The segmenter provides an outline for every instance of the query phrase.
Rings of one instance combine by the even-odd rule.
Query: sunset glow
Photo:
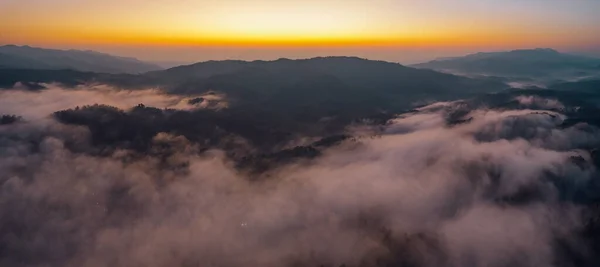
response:
[[[0,0],[0,7],[0,42],[57,47],[71,46],[101,48],[105,46],[145,47],[178,46],[213,47],[242,49],[247,48],[289,48],[380,47],[417,48],[421,47],[494,49],[548,45],[565,49],[590,48],[600,43],[600,22],[593,10],[600,10],[599,1],[556,1],[550,8],[540,9],[549,1],[504,1],[500,4],[493,1],[430,1],[386,0],[364,1],[353,0],[303,1],[282,1],[268,0],[248,1],[226,0],[222,1],[204,0],[169,1],[164,0],[144,1],[140,0],[122,1],[85,1],[63,0],[50,1],[32,0]]]

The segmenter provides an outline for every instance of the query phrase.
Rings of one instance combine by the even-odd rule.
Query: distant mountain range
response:
[[[353,57],[322,57],[302,60],[283,59],[272,61],[212,61],[177,67],[163,71],[146,73],[136,77],[140,83],[148,85],[159,85],[169,92],[179,94],[194,94],[210,91],[217,91],[228,95],[233,104],[246,106],[250,105],[263,109],[268,106],[290,114],[297,112],[307,113],[312,112],[319,116],[338,116],[340,108],[349,111],[341,114],[358,114],[383,110],[395,112],[409,107],[416,102],[438,100],[446,100],[499,90],[506,87],[503,83],[473,79],[426,70],[420,70],[393,63],[369,60]]]
[[[190,107],[203,102],[206,94],[216,94],[225,98],[228,108],[209,115],[208,120],[225,121],[218,127],[232,127],[241,132],[249,139],[259,143],[270,138],[285,142],[294,134],[325,136],[338,133],[353,122],[367,120],[383,122],[397,114],[411,109],[417,105],[438,101],[449,101],[474,97],[488,93],[498,92],[511,87],[505,82],[515,76],[523,77],[540,75],[544,77],[554,77],[569,70],[577,69],[592,72],[596,69],[596,59],[563,54],[549,49],[537,49],[495,53],[481,53],[461,58],[433,61],[450,67],[456,62],[465,62],[462,72],[471,71],[473,78],[439,72],[435,70],[414,68],[395,63],[369,60],[355,57],[322,57],[298,60],[282,59],[271,61],[240,61],[236,60],[210,61],[135,74],[84,71],[69,69],[44,69],[34,64],[28,69],[20,68],[0,69],[0,88],[12,88],[16,83],[20,83],[19,89],[43,90],[46,83],[59,83],[68,87],[84,84],[103,84],[126,89],[160,88],[166,93],[196,97]],[[588,93],[596,90],[598,82],[593,79],[581,80],[576,83],[550,82],[547,87],[556,91],[584,91]],[[481,69],[474,68],[478,64],[483,64]],[[253,133],[248,132],[250,128],[256,128]],[[545,68],[550,74],[543,74]],[[425,63],[416,67],[425,67]]]
[[[411,67],[432,69],[452,73],[473,76],[482,75],[527,80],[528,79],[547,82],[552,82],[561,80],[565,81],[583,79],[600,75],[600,59],[589,57],[561,53],[555,50],[546,48],[537,48],[539,49],[517,50],[502,52],[476,53],[462,57],[446,58],[414,65]]]
[[[227,94],[231,101],[236,101],[240,104],[245,103],[274,105],[284,100],[288,102],[285,107],[307,105],[323,108],[331,105],[318,106],[324,102],[354,104],[358,107],[374,101],[380,108],[406,107],[413,102],[427,100],[445,100],[498,90],[507,87],[500,82],[468,78],[429,70],[421,70],[389,62],[368,60],[354,57],[320,57],[311,59],[297,60],[282,59],[273,61],[209,61],[158,71],[153,71],[136,75],[116,75],[80,72],[76,71],[6,70],[0,71],[0,86],[11,86],[17,82],[56,82],[68,84],[86,83],[93,82],[111,84],[126,88],[159,87],[171,93],[191,95],[215,91]]]
[[[324,57],[301,60],[282,59],[273,61],[211,61],[135,75],[125,74],[103,74],[65,70],[0,70],[0,87],[11,88],[17,81],[33,90],[43,90],[43,83],[58,82],[69,86],[88,83],[100,83],[128,89],[159,88],[170,94],[197,96],[214,93],[225,96],[229,107],[214,116],[230,118],[236,121],[234,125],[247,128],[254,124],[274,130],[286,136],[293,133],[322,135],[340,130],[354,121],[365,119],[373,120],[384,119],[409,109],[416,105],[436,101],[453,100],[501,90],[509,87],[501,82],[468,78],[434,71],[411,68],[399,64],[351,57]]]
[[[148,61],[151,63],[159,66],[165,69],[171,68],[184,65],[189,65],[195,63],[195,61],[170,61],[166,60],[168,61]]]
[[[93,51],[65,50],[45,49],[26,46],[5,45],[7,46],[0,46],[0,68],[7,69],[47,69],[51,70],[64,69],[68,69],[82,71],[104,73],[140,73],[163,69],[159,66],[154,64],[143,62],[133,58],[119,57]]]

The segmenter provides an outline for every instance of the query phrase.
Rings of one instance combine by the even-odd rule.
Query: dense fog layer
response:
[[[142,154],[125,148],[114,150],[109,156],[86,153],[93,147],[87,127],[60,124],[49,115],[54,111],[95,103],[127,108],[141,103],[162,108],[190,108],[185,100],[148,91],[118,91],[103,89],[72,91],[56,88],[42,92],[2,91],[0,113],[23,116],[23,120],[0,127],[0,266],[9,266],[336,266],[571,266],[573,257],[589,263],[591,259],[588,244],[580,233],[584,227],[582,198],[596,198],[596,192],[588,190],[596,171],[590,151],[583,148],[598,145],[598,128],[581,123],[568,127],[558,127],[567,116],[557,112],[526,109],[530,106],[548,105],[550,109],[564,107],[558,100],[522,96],[515,99],[523,108],[512,110],[473,109],[449,123],[449,116],[462,106],[461,102],[436,103],[399,116],[380,129],[352,127],[347,130],[354,138],[324,150],[320,156],[282,165],[257,178],[239,170],[223,150],[200,150],[197,143],[171,133],[159,133],[153,137],[151,151]]]

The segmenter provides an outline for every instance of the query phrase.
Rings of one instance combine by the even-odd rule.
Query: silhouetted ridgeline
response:
[[[591,76],[600,77],[600,59],[596,58],[560,53],[554,49],[540,49],[518,50],[503,52],[478,53],[460,57],[441,59],[419,64],[411,65],[414,67],[431,69],[453,73],[458,73],[464,75],[475,76],[479,75],[494,76],[527,82],[540,82],[546,84],[557,81],[561,81],[585,78]]]
[[[248,113],[258,116],[280,117],[281,124],[287,121],[315,122],[324,117],[334,117],[344,125],[355,119],[372,116],[383,112],[392,114],[410,108],[415,102],[452,100],[500,90],[508,87],[500,82],[472,79],[426,70],[419,70],[392,63],[345,57],[332,57],[297,60],[257,61],[252,62],[236,61],[211,61],[138,75],[115,75],[59,70],[54,71],[38,70],[0,70],[0,86],[9,87],[18,82],[27,85],[56,82],[72,86],[88,83],[100,83],[126,88],[160,88],[172,94],[187,95],[197,95],[209,92],[217,92],[225,95],[230,108],[240,113]]]
[[[57,70],[66,69],[103,73],[140,73],[162,69],[160,67],[153,64],[143,62],[133,58],[119,57],[92,51],[66,50],[47,49],[25,46],[5,45],[7,46],[0,46],[0,69],[34,69]]]

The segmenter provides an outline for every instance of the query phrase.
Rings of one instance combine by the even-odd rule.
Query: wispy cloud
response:
[[[166,94],[162,91],[157,89],[131,90],[125,90],[105,85],[83,85],[72,88],[65,88],[59,85],[53,84],[46,84],[46,89],[38,91],[33,91],[19,90],[18,86],[10,90],[0,90],[0,114],[14,114],[22,117],[26,119],[38,119],[46,117],[56,111],[88,105],[100,104],[112,106],[126,110],[131,108],[139,104],[164,109],[164,108],[185,110],[189,110],[199,108],[227,108],[226,96],[219,94],[210,94],[187,97]]]

